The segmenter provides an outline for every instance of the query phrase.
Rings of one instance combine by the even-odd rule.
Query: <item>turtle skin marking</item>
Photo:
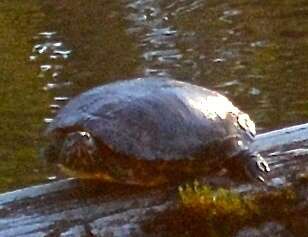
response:
[[[225,97],[214,91],[184,82],[169,79],[155,78],[141,78],[132,80],[120,81],[97,87],[83,93],[70,101],[58,114],[46,130],[46,134],[51,140],[51,146],[57,147],[58,154],[47,159],[58,164],[71,174],[87,178],[98,178],[119,182],[152,186],[184,179],[188,177],[196,177],[222,166],[226,160],[231,160],[243,167],[249,177],[264,181],[269,168],[266,162],[260,154],[250,151],[249,146],[255,135],[255,126],[248,116],[237,108]]]

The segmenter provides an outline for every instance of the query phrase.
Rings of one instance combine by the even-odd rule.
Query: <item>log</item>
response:
[[[32,236],[141,236],[158,236],[160,233],[145,233],[141,224],[167,209],[176,205],[177,194],[176,187],[169,187],[150,189],[107,183],[100,183],[93,181],[86,181],[71,178],[0,194],[0,236]],[[304,124],[264,133],[257,136],[255,141],[252,145],[252,149],[260,151],[269,163],[272,170],[268,186],[259,186],[243,184],[232,187],[235,191],[240,192],[266,191],[267,189],[284,187],[292,184],[295,180],[308,173],[308,124]],[[308,193],[305,185],[302,205],[308,206]]]

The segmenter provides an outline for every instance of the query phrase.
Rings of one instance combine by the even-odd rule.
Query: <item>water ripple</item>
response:
[[[123,0],[126,4],[128,15],[125,19],[129,22],[127,32],[133,36],[136,40],[138,45],[142,52],[141,55],[141,70],[146,75],[166,76],[167,75],[181,74],[180,71],[191,72],[189,77],[193,80],[200,74],[200,70],[198,70],[198,66],[188,53],[184,58],[185,50],[178,48],[178,42],[182,41],[182,42],[195,36],[195,32],[179,31],[172,22],[173,18],[178,14],[188,13],[204,5],[205,1],[200,0],[192,1],[187,1],[185,0],[172,2],[168,1],[146,0],[142,1],[138,0]]]
[[[53,114],[57,112],[69,99],[69,97],[61,96],[65,89],[72,85],[72,81],[66,81],[61,78],[64,68],[64,62],[71,56],[72,50],[66,48],[65,44],[58,38],[57,32],[53,31],[47,32],[41,32],[33,37],[36,42],[32,49],[32,55],[29,56],[29,60],[39,65],[39,72],[37,78],[43,80],[45,84],[42,89],[51,93],[54,98],[53,99],[55,103],[49,105],[50,113]],[[50,123],[52,120],[52,118],[46,117],[44,120],[45,123]]]

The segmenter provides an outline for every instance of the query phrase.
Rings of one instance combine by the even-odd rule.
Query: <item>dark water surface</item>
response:
[[[298,123],[307,122],[308,108],[308,1],[279,0],[233,0],[229,1],[207,0],[184,1],[156,0],[97,0],[85,1],[79,0],[29,1],[5,0],[0,2],[0,25],[1,29],[0,46],[0,127],[2,134],[0,145],[0,191],[44,181],[54,173],[46,169],[38,158],[39,149],[42,145],[42,132],[46,124],[67,101],[71,97],[94,86],[115,80],[139,76],[156,75],[160,76],[169,75],[181,80],[188,81],[217,90],[226,95],[243,110],[249,113],[257,125],[259,132]]]

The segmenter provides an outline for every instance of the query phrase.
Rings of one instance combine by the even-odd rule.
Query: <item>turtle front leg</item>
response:
[[[257,181],[265,182],[265,179],[266,175],[270,170],[268,163],[266,161],[259,153],[255,152],[250,152],[248,149],[243,155],[242,153],[240,158],[244,164],[244,168],[247,176],[254,180],[259,180]]]

